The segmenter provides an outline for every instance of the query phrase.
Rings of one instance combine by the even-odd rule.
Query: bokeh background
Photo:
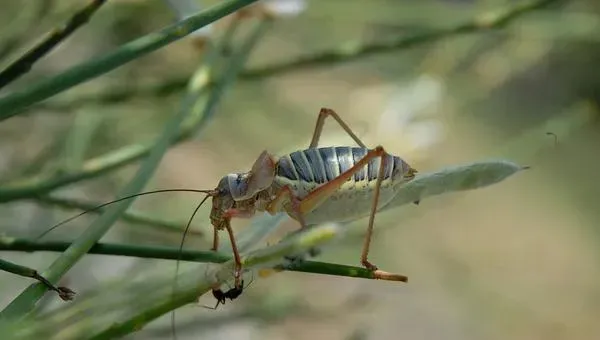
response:
[[[369,146],[381,144],[422,172],[483,159],[504,158],[533,168],[491,187],[426,199],[420,204],[378,214],[370,258],[382,268],[410,276],[406,284],[287,272],[256,279],[240,298],[216,311],[191,306],[177,310],[178,339],[600,339],[600,249],[599,216],[600,132],[600,3],[594,0],[560,1],[522,15],[500,30],[484,28],[469,35],[450,35],[435,41],[355,55],[358,47],[453,27],[533,1],[472,0],[457,1],[337,0],[333,1],[282,1],[290,13],[278,18],[251,55],[246,70],[255,70],[331,51],[347,51],[334,62],[306,64],[269,73],[240,77],[225,95],[213,117],[201,131],[170,149],[147,188],[213,188],[224,173],[246,170],[263,149],[278,154],[307,147],[320,107],[334,108]],[[55,169],[77,169],[85,160],[129,144],[150,141],[179,106],[185,82],[197,66],[202,54],[198,38],[189,37],[30,109],[28,114],[0,123],[0,176],[2,184]],[[178,17],[166,1],[110,0],[89,22],[12,87],[21,88],[173,22]],[[5,65],[52,28],[65,22],[81,2],[73,0],[20,1],[3,0],[0,12],[0,64]],[[173,272],[175,262],[89,255],[69,272],[63,282],[79,292],[101,288],[106,282],[152,268]],[[0,205],[0,231],[9,236],[31,237],[76,212],[33,199]],[[131,211],[182,228],[200,198],[189,194],[165,194],[138,198]],[[88,202],[109,201],[138,168],[134,165],[60,190],[58,194]],[[177,246],[182,233],[120,221],[102,241]],[[358,265],[366,218],[350,225],[347,239],[320,255],[319,260]],[[43,270],[58,254],[2,252],[2,258]],[[190,236],[185,247],[208,250],[211,234],[206,205],[192,227],[205,236]],[[7,305],[31,281],[2,272],[0,305]],[[128,337],[132,339],[170,339],[168,315]],[[47,239],[71,240],[95,217],[85,216],[53,232]],[[352,141],[332,120],[325,125],[324,145],[352,145]],[[209,34],[219,36],[227,25],[225,19],[211,26]],[[51,309],[63,303],[49,293],[44,308]],[[286,220],[278,236],[295,229],[297,224]],[[200,10],[216,2],[199,0],[194,3]],[[237,221],[236,230],[243,230],[248,221]],[[212,297],[204,296],[200,304],[213,304]]]

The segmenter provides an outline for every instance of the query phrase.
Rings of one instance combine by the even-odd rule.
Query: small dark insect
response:
[[[240,287],[234,287],[225,292],[218,288],[216,289],[212,289],[212,293],[214,297],[217,301],[216,305],[213,307],[206,306],[202,306],[202,307],[215,310],[221,304],[225,304],[227,297],[231,301],[237,298],[243,293],[244,287],[244,282],[242,279]],[[253,282],[251,281],[246,288]]]

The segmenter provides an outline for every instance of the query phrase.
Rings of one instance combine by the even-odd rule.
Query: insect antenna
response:
[[[40,239],[55,229],[81,216],[86,214],[100,209],[106,206],[136,197],[141,196],[160,193],[171,192],[186,192],[203,193],[209,195],[215,190],[208,190],[186,189],[159,189],[130,195],[111,201],[101,204],[91,209],[82,212],[67,219],[62,221],[45,231],[35,238],[36,241]]]
[[[185,240],[186,235],[188,231],[195,216],[205,201],[210,197],[216,194],[215,190],[210,190],[205,193],[207,194],[203,200],[197,205],[190,218],[186,226],[180,243],[177,260],[176,261],[176,265],[175,274],[172,293],[174,295],[176,291],[177,287],[177,278],[181,256],[182,251]],[[171,313],[171,327],[172,335],[173,339],[177,339],[175,325],[175,308]]]

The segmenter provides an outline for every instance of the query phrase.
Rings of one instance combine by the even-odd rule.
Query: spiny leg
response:
[[[317,147],[321,136],[325,120],[329,116],[333,117],[336,121],[345,131],[360,147],[367,148],[366,146],[357,136],[350,128],[339,116],[334,110],[326,108],[322,108],[319,113],[319,114],[311,142],[308,148],[313,148]]]
[[[380,167],[377,179],[369,222],[363,250],[361,254],[361,263],[368,269],[373,271],[375,278],[397,281],[407,281],[406,276],[381,271],[367,260],[374,223],[374,218],[377,208],[381,184],[383,180],[385,169],[385,160],[386,153],[382,146],[377,146],[375,149],[370,151],[352,167],[327,183],[312,191],[300,201],[300,214],[303,215],[312,211],[325,201],[349,179],[357,172],[367,165],[373,158],[381,157]]]
[[[374,220],[377,209],[380,193],[381,184],[383,180],[385,173],[385,169],[386,161],[385,152],[382,147],[378,147],[381,148],[382,154],[378,157],[380,158],[380,162],[378,174],[376,181],[375,189],[369,221],[361,255],[361,264],[370,270],[374,271],[379,268],[368,261],[368,255],[373,232]]]

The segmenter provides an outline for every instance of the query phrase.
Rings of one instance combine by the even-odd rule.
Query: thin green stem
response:
[[[540,0],[524,3],[493,12],[486,12],[469,21],[450,28],[433,30],[417,33],[411,36],[402,36],[391,40],[361,44],[343,44],[337,48],[312,55],[304,56],[289,62],[284,62],[250,70],[242,74],[243,78],[249,79],[266,77],[296,71],[303,68],[328,66],[335,63],[351,61],[382,53],[406,49],[422,44],[435,42],[448,37],[485,32],[491,29],[498,29],[504,27],[526,13],[543,8],[549,5],[563,0]]]
[[[99,76],[140,57],[156,50],[172,42],[176,41],[201,28],[256,1],[257,0],[226,0],[208,9],[156,32],[144,36],[122,46],[113,52],[73,67],[66,71],[51,78],[32,85],[19,92],[15,92],[0,99],[0,121],[7,119],[21,112],[26,108],[36,103],[44,100],[84,82]]]
[[[160,259],[167,260],[177,260],[179,256],[181,261],[203,263],[224,263],[232,259],[231,254],[211,251],[182,250],[180,254],[178,247],[154,246],[135,245],[129,244],[97,243],[87,251],[91,254],[122,256],[142,258]],[[295,265],[279,266],[276,269],[287,271],[311,273],[338,276],[369,279],[376,279],[373,272],[361,267],[314,261],[302,261]],[[58,241],[33,241],[25,239],[3,237],[5,238],[0,238],[0,251],[38,252],[40,251],[63,252],[72,244],[70,242]]]
[[[28,38],[28,33],[30,33],[32,28],[39,24],[45,17],[49,13],[53,10],[55,0],[28,2],[26,6],[22,7],[18,16],[5,24],[1,33],[0,34],[0,61],[1,61],[12,53],[20,44],[24,40]]]
[[[0,72],[0,89],[27,73],[32,68],[33,64],[37,62],[55,48],[59,44],[72,34],[77,29],[87,23],[93,14],[104,4],[106,0],[92,0],[85,6],[74,14],[64,26],[56,29],[43,40]]]
[[[49,289],[57,292],[60,297],[65,301],[73,299],[74,292],[68,288],[64,287],[57,287],[55,286],[35,270],[31,268],[20,265],[4,260],[0,259],[0,269],[7,272],[13,273],[13,274],[25,277],[32,278],[38,281]]]

